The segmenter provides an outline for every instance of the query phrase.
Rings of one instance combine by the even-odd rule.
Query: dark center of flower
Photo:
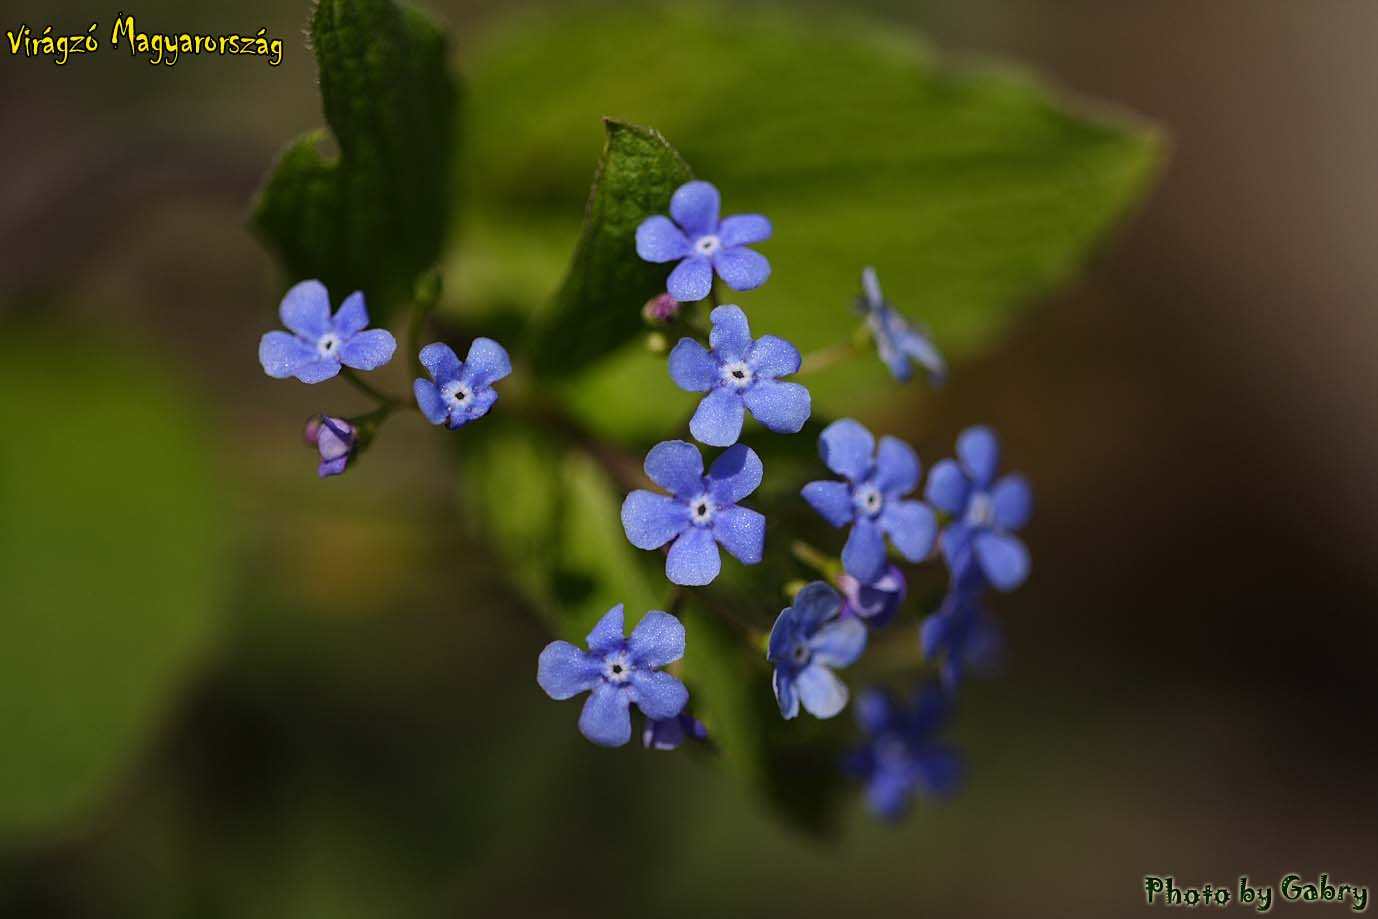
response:
[[[629,680],[632,668],[627,658],[625,651],[616,653],[605,660],[604,675],[610,682],[622,684]]]
[[[880,512],[884,503],[883,495],[872,485],[866,485],[857,490],[854,500],[857,506],[861,511],[869,516],[874,516]]]
[[[740,369],[735,369],[730,372],[732,376],[737,379],[744,379],[746,375],[744,371]]]
[[[737,360],[723,365],[721,371],[721,378],[732,386],[742,389],[752,382],[754,378],[751,368],[743,361]]]
[[[792,651],[792,658],[795,663],[801,665],[809,659],[810,653],[808,646],[801,642],[795,645]]]
[[[701,255],[711,255],[720,248],[721,244],[720,239],[715,235],[710,234],[699,238],[695,244],[696,251]]]
[[[701,526],[707,525],[712,519],[715,507],[710,498],[705,493],[687,502],[691,518],[691,523]]]
[[[332,355],[340,343],[339,337],[334,332],[326,332],[318,341],[317,346],[319,355],[328,356]]]

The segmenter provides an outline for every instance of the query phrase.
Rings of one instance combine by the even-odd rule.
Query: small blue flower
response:
[[[673,222],[661,214],[642,221],[636,232],[636,251],[643,260],[655,263],[679,261],[667,280],[668,293],[677,301],[686,302],[701,300],[710,294],[714,270],[732,290],[747,291],[763,285],[771,273],[768,260],[745,245],[766,241],[771,236],[772,228],[768,218],[758,214],[731,216],[719,221],[719,191],[707,181],[691,181],[674,191],[669,207]]]
[[[914,327],[884,299],[874,268],[866,267],[862,275],[863,297],[858,304],[865,317],[880,357],[898,382],[906,382],[912,377],[911,360],[928,369],[932,385],[939,385],[945,379],[946,369],[943,358],[924,332]]]
[[[942,656],[941,675],[945,690],[955,694],[968,670],[984,674],[995,670],[1003,655],[1003,637],[999,621],[984,608],[979,590],[967,589],[954,585],[935,613],[924,620],[920,629],[920,644],[924,658],[930,661]]]
[[[867,736],[866,744],[849,752],[844,759],[844,770],[853,777],[866,783],[868,806],[878,816],[891,820],[904,816],[915,793],[938,797],[954,791],[961,778],[963,761],[954,748],[936,743],[934,738],[949,714],[949,707],[940,690],[930,685],[922,690],[911,708],[898,703],[888,692],[878,689],[867,690],[859,697],[855,706],[858,724]]]
[[[317,474],[322,478],[338,475],[344,472],[357,444],[357,430],[348,420],[330,416],[317,416],[308,421],[303,436],[309,445],[317,448],[321,459]]]
[[[839,618],[842,601],[837,592],[825,582],[814,581],[799,590],[791,606],[780,612],[769,637],[767,659],[774,664],[773,689],[783,717],[791,720],[798,715],[800,706],[818,718],[832,718],[848,704],[848,689],[829,668],[850,666],[866,648],[867,630],[859,620]]]
[[[691,434],[700,442],[714,446],[729,446],[738,440],[746,409],[772,432],[797,433],[811,414],[810,392],[799,383],[781,382],[777,378],[798,371],[801,359],[798,350],[789,342],[769,334],[753,341],[745,314],[737,305],[724,305],[712,310],[710,340],[711,352],[691,338],[682,338],[669,355],[669,372],[676,385],[689,392],[706,392],[690,423]]]
[[[1022,527],[1031,516],[1033,499],[1028,481],[1016,474],[994,479],[1001,455],[997,438],[989,428],[977,425],[960,433],[957,443],[957,460],[945,459],[934,465],[927,481],[926,498],[931,504],[953,517],[941,533],[940,546],[955,580],[970,578],[973,568],[998,589],[1006,592],[1019,586],[1030,573],[1030,558],[1025,545],[1011,532]]]
[[[642,734],[643,746],[648,749],[665,750],[677,749],[687,738],[698,742],[707,742],[708,734],[706,727],[692,715],[682,712],[678,716],[668,719],[646,719]]]
[[[499,397],[491,385],[510,374],[512,369],[507,351],[498,342],[480,336],[473,341],[465,360],[461,363],[453,349],[443,343],[433,343],[424,347],[419,354],[420,361],[433,378],[434,382],[418,378],[414,382],[414,395],[422,414],[433,424],[445,423],[451,431],[481,417],[489,411]]]
[[[649,719],[670,719],[678,716],[688,702],[688,691],[678,679],[657,669],[683,657],[686,633],[678,618],[661,611],[649,611],[628,638],[624,638],[624,608],[621,603],[608,610],[587,637],[588,653],[565,641],[551,642],[539,657],[537,682],[552,699],[565,700],[586,691],[592,691],[580,716],[579,729],[591,742],[604,746],[622,746],[631,738],[630,705],[635,704]]]
[[[853,419],[840,419],[824,429],[819,438],[820,454],[826,465],[848,481],[815,481],[804,486],[802,496],[835,527],[853,524],[841,557],[845,570],[864,584],[875,584],[886,570],[885,534],[904,558],[911,562],[920,562],[932,551],[936,530],[934,511],[917,500],[902,500],[920,481],[920,461],[911,447],[890,435],[882,438],[877,451],[872,433]]]
[[[903,572],[897,566],[889,565],[883,574],[874,584],[866,585],[844,571],[835,578],[845,600],[841,615],[845,618],[855,617],[872,627],[882,627],[890,622],[906,597],[907,585]]]
[[[342,365],[365,371],[376,369],[390,360],[397,346],[390,332],[380,329],[364,331],[369,322],[363,292],[357,291],[348,296],[332,318],[328,290],[319,280],[299,282],[288,291],[281,302],[279,311],[282,322],[292,332],[270,331],[262,337],[259,349],[260,364],[269,376],[278,379],[294,376],[304,383],[317,383],[338,375]]]
[[[657,549],[673,540],[666,559],[665,574],[672,583],[687,586],[701,586],[713,582],[720,570],[719,544],[745,565],[762,561],[766,520],[759,512],[738,506],[738,502],[755,491],[763,478],[763,465],[755,452],[740,443],[723,452],[704,476],[702,456],[697,446],[678,440],[659,443],[647,455],[644,466],[647,477],[672,494],[665,495],[645,490],[632,491],[623,502],[621,517],[628,540],[640,549]]]

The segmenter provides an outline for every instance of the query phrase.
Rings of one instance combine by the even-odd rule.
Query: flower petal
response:
[[[318,467],[318,477],[323,478],[329,477],[343,473],[347,465],[350,456],[347,454],[331,459],[323,459]]]
[[[369,320],[366,308],[364,295],[362,291],[355,291],[346,298],[332,320],[334,330],[342,339],[348,339],[356,335],[368,326]]]
[[[963,759],[957,751],[949,747],[944,746],[926,749],[914,760],[918,788],[927,795],[942,797],[951,793],[960,785],[963,771]]]
[[[808,711],[816,717],[823,719],[834,717],[846,707],[849,695],[847,687],[833,672],[823,665],[814,663],[804,668],[797,676],[795,681],[800,703]]]
[[[897,719],[897,707],[892,694],[880,688],[872,688],[866,690],[859,695],[853,708],[857,724],[866,735],[875,735],[893,729]]]
[[[940,535],[939,546],[955,579],[962,576],[965,568],[970,559],[971,542],[978,530],[965,523],[958,521],[947,524]]]
[[[773,672],[772,681],[772,687],[782,715],[787,720],[797,717],[799,710],[799,700],[792,674],[781,667],[777,667]]]
[[[588,740],[601,746],[614,747],[626,744],[631,737],[631,722],[629,708],[631,700],[629,692],[606,682],[600,682],[594,689],[584,706],[579,721],[579,729]]]
[[[919,485],[921,468],[918,456],[910,445],[894,437],[888,435],[881,438],[876,455],[874,484],[885,496],[895,496],[909,494]]]
[[[848,618],[834,621],[823,626],[809,641],[814,661],[832,667],[845,667],[855,662],[865,650],[868,633],[865,625],[857,619]]]
[[[443,423],[448,418],[448,409],[437,387],[430,381],[418,378],[414,382],[414,395],[419,408],[424,417],[434,426]]]
[[[873,310],[879,308],[884,302],[884,298],[875,269],[869,265],[863,268],[861,279],[863,294],[867,304]]]
[[[684,504],[672,497],[644,490],[636,490],[627,495],[621,510],[621,518],[627,538],[636,548],[648,550],[660,548],[684,530],[689,524],[688,510]]]
[[[372,329],[356,334],[346,342],[340,350],[339,357],[341,362],[347,366],[364,371],[370,371],[384,365],[390,361],[396,349],[396,340],[390,332],[382,329]]]
[[[881,528],[890,538],[894,546],[906,560],[916,563],[925,559],[932,551],[937,531],[936,517],[930,507],[918,501],[891,501],[886,503],[878,521]]]
[[[601,679],[602,663],[566,641],[555,641],[546,646],[539,656],[537,681],[541,688],[553,699],[564,700],[594,687]]]
[[[866,428],[853,419],[845,418],[828,425],[820,434],[819,443],[820,456],[829,469],[848,478],[855,484],[865,480],[869,474],[875,445],[873,436]]]
[[[422,348],[419,354],[420,362],[432,376],[436,383],[442,385],[458,377],[462,366],[454,350],[447,344],[440,342],[435,342]]]
[[[891,769],[876,770],[867,786],[867,807],[877,816],[887,820],[897,820],[907,812],[912,788],[912,780],[907,773]]]
[[[720,250],[712,256],[712,267],[728,286],[735,291],[746,291],[761,287],[768,279],[771,271],[769,262],[765,257],[751,249],[739,246]]]
[[[928,337],[909,327],[896,337],[896,343],[901,351],[927,369],[934,385],[941,384],[946,374],[946,366],[943,357]]]
[[[310,340],[315,340],[331,330],[329,294],[324,284],[317,280],[307,280],[297,284],[288,290],[280,304],[279,312],[282,323],[293,332]]]
[[[648,477],[658,485],[679,497],[687,500],[698,495],[703,487],[703,465],[702,456],[698,448],[687,442],[679,440],[660,442],[648,452],[644,462],[644,469]]]
[[[722,453],[709,469],[710,491],[714,501],[721,505],[736,504],[756,490],[763,478],[763,465],[756,452],[743,444],[737,444]]]
[[[852,499],[850,487],[843,482],[832,480],[821,480],[806,484],[801,493],[805,500],[822,516],[835,527],[841,527],[855,518],[855,506]]]
[[[710,315],[711,328],[709,339],[711,348],[720,361],[745,360],[752,343],[748,320],[743,310],[737,305],[727,304],[715,308]]]
[[[960,514],[965,508],[969,496],[970,488],[969,480],[956,461],[951,459],[943,459],[934,465],[929,473],[925,494],[926,500],[935,507],[949,514]]]
[[[799,623],[795,609],[791,606],[781,611],[774,623],[767,642],[767,659],[774,662],[785,661],[796,639]]]
[[[676,223],[691,237],[695,237],[717,233],[720,202],[719,192],[711,183],[704,181],[692,181],[682,185],[673,193],[669,207],[670,213]]]
[[[624,605],[620,603],[610,608],[599,620],[586,638],[586,644],[593,654],[601,657],[622,647],[624,643]]]
[[[292,375],[304,383],[315,384],[334,377],[341,371],[341,365],[338,359],[331,358],[324,358],[307,363],[297,368]]]
[[[681,389],[692,392],[707,392],[719,379],[719,364],[708,351],[697,341],[687,337],[681,339],[671,351],[669,357],[669,372],[672,379]]]
[[[714,538],[734,557],[745,564],[759,564],[763,556],[766,520],[763,515],[751,509],[733,506],[717,511],[712,526]]]
[[[702,256],[691,256],[680,262],[671,272],[667,280],[667,292],[675,299],[683,303],[701,300],[708,296],[712,288],[712,263],[709,258]]]
[[[653,719],[666,719],[676,717],[687,704],[689,697],[686,687],[675,677],[662,671],[637,669],[630,675],[631,699],[646,716]]]
[[[701,400],[690,422],[690,430],[695,439],[705,444],[722,447],[734,444],[740,435],[745,413],[743,398],[737,390],[726,387],[715,387]]]
[[[757,381],[742,394],[742,401],[755,419],[774,433],[798,433],[811,414],[811,397],[808,389],[797,383],[763,379]]]
[[[1019,529],[1026,524],[1032,513],[1033,497],[1031,487],[1023,476],[1012,474],[997,481],[990,493],[994,520],[997,526],[1009,530]]]
[[[691,249],[690,242],[683,232],[668,218],[662,215],[657,215],[646,219],[638,227],[635,235],[637,255],[644,260],[653,263],[663,263],[680,259],[688,255]]]
[[[751,345],[745,356],[745,360],[757,378],[772,379],[797,372],[801,364],[801,357],[799,351],[792,343],[773,335],[763,335]]]
[[[317,356],[317,350],[295,336],[283,331],[270,331],[262,336],[259,348],[259,359],[265,373],[272,378],[281,379],[293,376],[300,367],[315,360]]]
[[[792,603],[792,617],[798,632],[806,636],[815,633],[823,623],[837,616],[842,606],[842,598],[832,586],[823,581],[812,581],[797,592]]]
[[[635,666],[648,668],[663,666],[681,658],[685,650],[685,629],[680,620],[671,614],[654,609],[645,615],[637,625],[628,639],[628,649]],[[666,718],[670,715],[653,715],[657,718]]]
[[[723,219],[719,225],[718,234],[722,246],[728,248],[767,241],[771,237],[773,230],[770,220],[761,214],[732,215]]]
[[[721,564],[719,550],[710,530],[705,527],[691,526],[675,540],[666,558],[666,576],[671,582],[684,586],[702,586],[711,583],[719,573]]]
[[[871,584],[884,573],[886,562],[886,549],[881,529],[869,518],[861,517],[854,522],[841,556],[845,570],[864,584]]]
[[[473,387],[487,387],[509,375],[512,370],[510,358],[505,348],[494,340],[484,337],[479,337],[474,339],[466,356],[461,373],[463,381]]]
[[[1009,591],[1019,586],[1028,576],[1031,564],[1027,549],[1017,537],[1008,534],[985,532],[977,535],[974,541],[975,554],[981,569],[993,587],[1002,591]]]
[[[964,470],[975,485],[979,488],[986,488],[993,478],[999,463],[999,446],[997,437],[988,426],[974,426],[963,431],[959,436],[957,442],[957,454]]]

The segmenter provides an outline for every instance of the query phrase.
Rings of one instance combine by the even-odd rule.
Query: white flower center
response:
[[[705,526],[712,522],[715,506],[705,493],[691,500],[688,505],[691,523],[698,526]]]
[[[342,343],[341,339],[335,332],[327,332],[318,339],[317,346],[318,354],[322,357],[336,357]]]
[[[702,256],[710,256],[722,247],[721,241],[718,236],[710,234],[698,238],[694,244],[695,253]]]
[[[610,683],[624,683],[628,681],[633,668],[625,651],[608,655],[604,662],[604,676]]]
[[[883,496],[875,486],[867,484],[857,489],[854,494],[854,501],[857,508],[863,513],[869,516],[874,516],[880,513],[884,504]]]
[[[749,366],[744,361],[735,361],[722,365],[721,376],[724,381],[739,389],[746,388],[753,380],[753,374]]]
[[[457,380],[446,386],[442,391],[442,395],[455,407],[463,408],[468,405],[473,395],[472,389]]]
[[[985,492],[975,492],[969,500],[966,516],[966,521],[969,525],[977,527],[987,527],[993,525],[994,519],[993,504],[989,495]]]

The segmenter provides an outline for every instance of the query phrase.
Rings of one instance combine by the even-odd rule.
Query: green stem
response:
[[[810,544],[802,540],[795,540],[791,545],[792,554],[802,563],[815,571],[830,581],[834,579],[840,570],[840,562],[835,558],[827,555]]]
[[[809,353],[802,358],[801,365],[796,375],[814,373],[828,368],[857,356],[862,351],[853,338]]]
[[[381,405],[387,407],[391,410],[403,404],[401,399],[385,393],[363,380],[350,368],[342,367],[340,376]]]

